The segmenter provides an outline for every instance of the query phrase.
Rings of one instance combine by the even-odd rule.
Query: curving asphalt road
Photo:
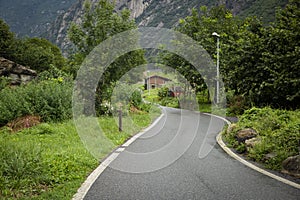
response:
[[[211,116],[188,111],[164,108],[165,115],[157,124],[147,131],[130,145],[125,147],[115,160],[103,171],[90,188],[84,198],[86,200],[120,199],[124,200],[143,199],[170,199],[174,200],[197,199],[221,200],[225,199],[236,200],[250,199],[273,200],[300,200],[300,190],[259,173],[249,168],[227,155],[216,143],[215,137],[222,128],[225,123],[221,120]],[[204,136],[208,133],[208,137]]]

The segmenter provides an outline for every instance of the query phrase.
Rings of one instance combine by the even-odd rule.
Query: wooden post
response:
[[[119,118],[119,132],[122,132],[122,109],[120,109],[118,110]]]

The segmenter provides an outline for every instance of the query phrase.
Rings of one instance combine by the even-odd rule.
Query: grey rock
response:
[[[0,76],[3,76],[11,78],[11,84],[14,85],[18,85],[22,83],[26,83],[34,79],[37,75],[36,71],[30,69],[26,67],[9,60],[2,57],[0,57]]]
[[[264,162],[265,162],[277,156],[277,154],[273,152],[271,152],[269,153],[265,155],[264,154],[263,161]]]
[[[248,129],[244,129],[239,131],[238,132],[236,135],[236,137],[238,141],[239,142],[241,143],[246,141],[247,140],[248,140],[257,136],[257,132],[254,129],[250,128],[246,128]]]
[[[249,139],[245,140],[245,144],[246,146],[248,152],[249,150],[249,149],[254,147],[255,145],[261,141],[261,138],[257,137],[256,137]]]
[[[282,162],[282,168],[283,168],[282,172],[287,174],[295,176],[299,178],[300,178],[300,155],[295,156],[289,157],[287,159]]]

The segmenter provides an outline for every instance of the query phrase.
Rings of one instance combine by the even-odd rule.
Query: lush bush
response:
[[[157,94],[158,96],[158,100],[159,100],[158,102],[160,105],[169,107],[178,108],[180,107],[178,99],[174,97],[170,97],[170,95],[169,88],[165,87],[163,87],[159,89]]]
[[[170,107],[177,108],[181,107],[179,105],[179,102],[177,98],[171,97],[165,97],[167,98],[163,98],[160,102],[160,105]]]
[[[258,135],[259,141],[253,148],[249,148],[247,154],[248,157],[256,161],[264,163],[268,168],[275,169],[280,169],[283,160],[290,156],[297,155],[299,150],[298,150],[300,138],[300,110],[291,111],[272,109],[268,107],[265,108],[253,108],[245,111],[245,112],[241,117],[238,123],[236,128],[231,132],[226,134],[225,137],[226,140],[230,145],[238,150],[245,150],[245,146],[244,143],[238,143],[236,140],[236,135],[238,131],[247,128],[252,128],[257,131]],[[266,154],[272,154],[271,158],[267,158]]]
[[[0,77],[0,91],[8,86],[10,82],[10,78],[6,77]]]
[[[200,92],[197,92],[196,96],[197,98],[198,104],[210,104],[211,102],[209,93],[208,89],[206,89]]]
[[[48,122],[53,121],[60,121],[65,120],[70,118],[72,113],[72,84],[67,82],[63,82],[55,79],[50,81],[44,81],[37,83],[32,83],[18,87],[12,88],[6,88],[0,91],[0,127],[11,121],[19,117],[27,115],[37,115],[41,117],[42,121]]]
[[[142,98],[141,92],[139,90],[135,90],[131,95],[130,102],[131,105],[137,108],[140,108],[141,104],[143,103]]]
[[[170,90],[166,87],[163,87],[158,90],[158,94],[159,100],[163,100],[161,99],[168,97],[169,91]]]

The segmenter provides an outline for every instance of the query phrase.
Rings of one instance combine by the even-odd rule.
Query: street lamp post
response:
[[[217,33],[215,32],[211,34],[216,37],[217,37],[217,79],[216,94],[216,103],[219,104],[219,94],[220,90],[219,79],[220,74],[219,65],[219,50],[220,52],[219,41],[220,35]]]

